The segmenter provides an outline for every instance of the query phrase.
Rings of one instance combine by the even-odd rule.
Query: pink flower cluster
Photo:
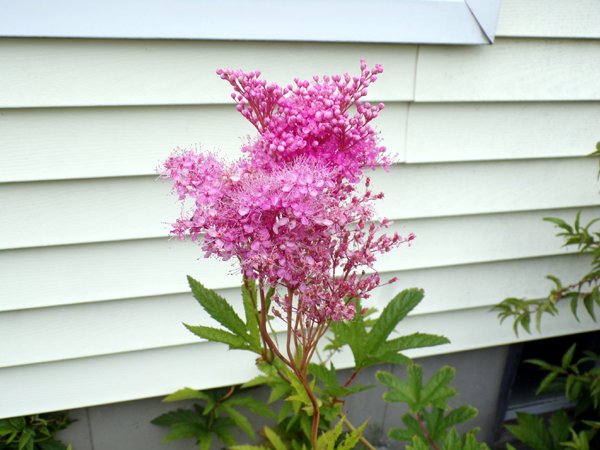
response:
[[[181,199],[191,198],[195,202],[193,213],[174,223],[173,233],[182,238],[189,234],[194,241],[202,234],[202,247],[207,257],[214,256],[226,260],[236,257],[244,275],[275,287],[282,286],[297,294],[299,300],[294,307],[311,320],[320,323],[329,320],[351,319],[356,312],[349,299],[366,297],[381,281],[376,273],[366,274],[365,269],[372,269],[376,256],[412,239],[413,235],[403,238],[396,234],[388,236],[379,232],[387,222],[373,223],[373,202],[383,196],[371,193],[368,178],[363,189],[358,189],[363,167],[390,164],[383,154],[385,148],[377,146],[377,136],[369,124],[382,107],[359,102],[382,69],[379,65],[369,71],[362,60],[360,77],[340,76],[315,78],[312,83],[296,80],[295,87],[280,88],[259,78],[259,72],[219,70],[218,74],[232,84],[239,111],[258,129],[259,137],[244,149],[248,156],[229,165],[211,154],[200,154],[193,151],[176,151],[164,164],[162,175],[173,180],[175,191]],[[285,309],[288,297],[281,295],[274,298]],[[353,105],[357,108],[353,116],[348,112]]]
[[[254,164],[266,169],[274,169],[279,165],[291,162],[300,157],[326,162],[336,167],[340,176],[355,182],[361,177],[361,167],[388,166],[390,161],[383,155],[386,148],[377,144],[377,134],[368,124],[383,110],[384,104],[372,105],[367,102],[361,102],[361,98],[367,95],[369,85],[377,80],[377,75],[384,71],[380,64],[369,70],[365,62],[361,61],[361,76],[352,77],[348,74],[319,77],[315,75],[312,82],[295,79],[295,84],[282,88],[259,78],[260,72],[244,72],[237,70],[221,69],[217,71],[221,78],[229,82],[234,90],[232,97],[237,103],[237,110],[252,123],[259,132],[258,139],[242,149],[250,155]],[[350,110],[353,105],[356,109],[352,115]]]

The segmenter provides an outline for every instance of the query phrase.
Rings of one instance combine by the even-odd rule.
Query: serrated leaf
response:
[[[249,420],[242,414],[227,403],[224,403],[221,405],[223,409],[231,419],[240,429],[254,440],[256,437],[254,430]]]
[[[241,385],[242,388],[247,388],[254,387],[262,385],[267,384],[271,381],[271,378],[267,376],[263,375],[258,375],[247,382]]]
[[[265,427],[263,431],[268,441],[273,445],[274,449],[275,450],[287,450],[285,445],[283,441],[277,433],[270,428],[269,427]]]
[[[421,387],[419,383],[416,388],[392,374],[384,371],[379,371],[375,374],[378,381],[392,390],[383,394],[383,397],[386,402],[403,402],[409,404],[413,404],[417,402],[419,398],[417,396]],[[413,366],[409,366],[410,369]]]
[[[33,450],[34,446],[34,441],[35,431],[31,428],[27,427],[22,432],[18,442],[18,450]]]
[[[242,296],[245,314],[246,324],[246,328],[248,336],[248,341],[252,350],[258,353],[261,353],[261,344],[259,326],[257,315],[257,310],[255,302],[256,300],[256,290],[254,281],[249,281],[249,286],[243,285],[242,288]]]
[[[315,450],[333,450],[336,442],[342,432],[342,422],[340,421],[334,428],[320,435],[317,440],[317,446]]]
[[[382,346],[385,352],[397,352],[409,349],[428,347],[446,344],[450,342],[445,336],[421,333],[417,332],[409,335],[399,337],[385,342]]]
[[[365,359],[368,355],[367,348],[367,327],[362,314],[355,314],[354,318],[350,321],[334,321],[331,325],[331,330],[334,336],[330,340],[332,348],[336,350],[346,345],[350,348],[354,358],[354,366],[359,369],[366,367],[366,363]],[[359,310],[358,305],[357,303],[357,310]]]
[[[178,390],[172,394],[169,395],[162,400],[164,402],[171,402],[196,399],[197,400],[209,400],[209,396],[200,391],[187,387],[182,389]]]
[[[451,411],[444,417],[443,421],[443,425],[446,429],[467,421],[474,419],[478,414],[478,410],[472,406],[468,405],[465,405],[454,409]]]
[[[378,349],[385,341],[401,320],[403,320],[410,311],[420,303],[424,295],[423,290],[413,288],[404,290],[395,296],[386,306],[379,317],[376,321],[368,335],[367,344],[368,349],[372,351]]]
[[[550,450],[545,426],[541,418],[525,413],[517,412],[517,424],[511,425],[505,425],[511,434],[534,450]]]
[[[436,407],[445,409],[447,407],[446,400],[457,392],[453,389],[448,387],[448,384],[454,379],[455,373],[455,369],[449,366],[444,366],[435,372],[427,383],[423,387],[422,394],[422,402],[426,404],[425,402],[429,403]]]
[[[204,339],[214,342],[220,342],[228,345],[230,349],[247,349],[248,345],[247,341],[241,337],[224,330],[216,328],[204,326],[193,326],[184,323],[185,327],[194,334]]]
[[[200,436],[198,440],[198,444],[199,450],[210,450],[210,449],[212,445],[212,436],[209,432],[205,432]]]
[[[197,423],[195,422],[205,423],[205,418],[200,415],[192,410],[184,409],[177,409],[177,410],[168,412],[157,417],[151,421],[152,424],[160,426],[171,426],[175,425],[179,423]]]
[[[206,288],[199,282],[188,275],[188,282],[195,298],[212,318],[239,337],[247,339],[246,325],[227,301],[212,290]]]
[[[451,429],[446,436],[444,440],[444,450],[462,450],[462,441],[456,429]]]
[[[283,402],[280,408],[277,419],[277,423],[280,424],[288,417],[292,414],[293,410],[291,402]]]
[[[406,450],[429,450],[430,448],[428,443],[420,437],[418,436],[414,436],[411,441],[411,445],[407,445]]]
[[[396,428],[391,428],[388,433],[388,437],[395,440],[407,442],[411,440],[414,435],[415,434],[406,429]]]
[[[347,434],[344,440],[335,450],[351,450],[355,448],[359,441],[362,434],[368,423],[366,420],[362,425],[351,432]]]
[[[240,406],[245,408],[257,414],[262,416],[271,418],[275,418],[275,414],[271,408],[266,404],[251,397],[243,396],[235,396],[225,401],[224,404],[235,406]]]
[[[568,439],[570,426],[571,425],[568,417],[564,409],[556,412],[550,417],[549,424],[549,431],[552,438],[553,443],[558,447],[560,447],[560,443]]]

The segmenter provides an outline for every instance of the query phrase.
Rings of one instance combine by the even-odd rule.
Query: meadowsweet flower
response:
[[[273,299],[280,309],[274,311],[286,320],[285,311],[291,311],[314,323],[325,323],[330,320],[350,320],[356,312],[351,299],[368,297],[370,291],[380,284],[380,279],[373,269],[376,257],[413,238],[382,234],[381,230],[389,225],[389,221],[374,222],[373,203],[383,195],[371,192],[369,179],[359,186],[363,168],[390,164],[370,123],[384,106],[360,102],[382,69],[379,65],[369,71],[363,60],[360,76],[314,77],[312,82],[295,80],[295,84],[283,88],[260,79],[260,73],[219,69],[218,74],[233,86],[238,111],[256,127],[259,136],[243,148],[245,157],[229,164],[211,154],[200,154],[194,151],[176,151],[165,163],[161,174],[174,181],[174,190],[181,200],[193,199],[194,211],[175,222],[172,232],[180,238],[189,235],[194,241],[202,235],[201,244],[206,256],[214,256],[223,260],[236,259],[244,276],[269,286],[286,288],[288,294],[277,293]]]

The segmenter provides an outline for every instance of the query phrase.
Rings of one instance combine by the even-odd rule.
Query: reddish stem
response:
[[[416,417],[419,423],[421,430],[424,434],[433,449],[434,450],[439,450],[435,442],[432,438],[430,434],[427,430],[424,424],[422,417],[419,413],[416,413]]]

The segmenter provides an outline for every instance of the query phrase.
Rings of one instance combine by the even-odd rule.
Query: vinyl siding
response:
[[[196,145],[236,157],[240,144],[252,130],[230,104],[228,87],[213,74],[218,66],[260,68],[267,77],[284,83],[292,77],[356,69],[359,57],[383,64],[386,70],[370,96],[388,104],[378,123],[385,143],[398,161],[388,172],[378,170],[372,174],[374,186],[387,194],[379,213],[396,220],[392,230],[418,235],[414,244],[382,257],[377,267],[385,277],[399,276],[399,284],[377,290],[371,304],[381,306],[402,287],[424,286],[427,298],[402,326],[406,333],[415,330],[445,334],[453,341],[451,345],[414,352],[423,356],[499,345],[517,341],[508,322],[501,327],[489,307],[507,296],[542,297],[549,287],[543,276],[552,272],[574,281],[587,263],[566,251],[543,216],[572,217],[581,208],[587,218],[599,215],[595,162],[584,158],[600,138],[600,38],[591,21],[576,27],[582,13],[567,0],[551,2],[556,8],[539,9],[546,20],[524,21],[521,15],[542,5],[538,0],[504,1],[496,45],[481,47],[231,42],[22,39],[0,39],[0,216],[0,342],[5,343],[0,351],[0,417],[159,396],[185,385],[203,388],[241,382],[253,374],[252,357],[234,355],[217,344],[199,342],[180,323],[209,323],[187,291],[185,274],[191,274],[239,305],[238,278],[227,263],[201,259],[202,252],[191,243],[167,240],[168,223],[180,210],[166,183],[155,180],[154,169],[173,147]],[[598,327],[587,319],[578,324],[567,314],[543,324],[544,337]],[[580,0],[575,2],[592,16],[596,2]],[[341,368],[351,363],[348,353],[340,355]]]

